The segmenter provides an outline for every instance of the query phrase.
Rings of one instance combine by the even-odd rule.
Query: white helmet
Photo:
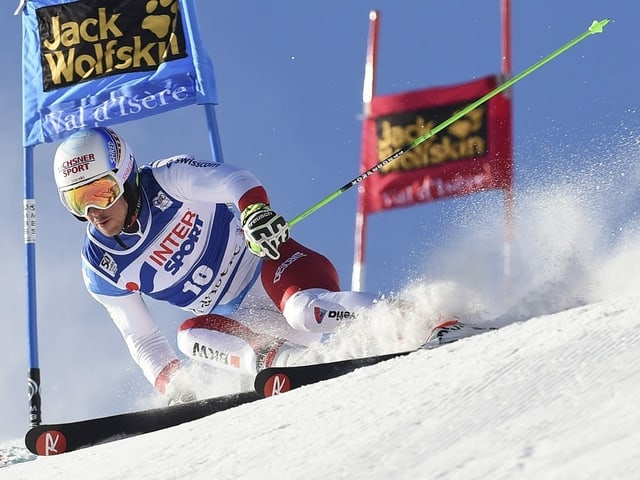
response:
[[[79,219],[84,220],[89,207],[106,209],[124,195],[129,207],[128,218],[136,214],[139,206],[138,171],[133,152],[125,141],[109,128],[94,128],[74,133],[62,142],[57,149],[54,158],[54,176],[63,205]],[[132,219],[127,224],[132,223]]]

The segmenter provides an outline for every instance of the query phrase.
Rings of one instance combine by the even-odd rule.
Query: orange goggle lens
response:
[[[94,207],[100,209],[107,209],[119,199],[123,192],[121,185],[113,175],[109,174],[89,183],[66,191],[61,192],[61,197],[64,204],[74,215],[85,216],[89,207]]]

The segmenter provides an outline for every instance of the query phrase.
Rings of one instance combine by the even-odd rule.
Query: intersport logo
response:
[[[177,274],[184,263],[186,257],[192,254],[200,238],[204,224],[203,220],[194,212],[187,210],[170,231],[168,231],[151,253],[149,259],[169,272],[173,275]]]

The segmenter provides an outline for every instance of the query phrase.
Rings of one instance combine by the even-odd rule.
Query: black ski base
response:
[[[25,435],[25,444],[28,450],[34,454],[47,456],[59,454],[167,428],[214,414],[262,398],[257,393],[250,391],[206,399],[178,405],[73,422],[56,424],[42,424],[31,428]]]

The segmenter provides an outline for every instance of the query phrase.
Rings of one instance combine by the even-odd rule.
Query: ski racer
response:
[[[84,283],[92,297],[104,306],[120,331],[132,356],[150,382],[173,403],[193,399],[192,389],[178,381],[181,364],[174,350],[154,321],[142,295],[169,303],[194,314],[178,327],[177,342],[179,350],[187,356],[225,369],[253,375],[260,369],[273,365],[286,365],[295,354],[328,332],[334,331],[341,321],[371,307],[375,300],[372,294],[341,290],[337,271],[328,259],[291,238],[287,221],[272,209],[266,190],[252,173],[230,165],[199,160],[185,154],[153,162],[139,168],[132,150],[123,138],[110,128],[95,128],[74,133],[58,146],[54,159],[54,176],[62,204],[79,220],[88,221],[81,258]],[[238,208],[235,216],[230,206]]]

